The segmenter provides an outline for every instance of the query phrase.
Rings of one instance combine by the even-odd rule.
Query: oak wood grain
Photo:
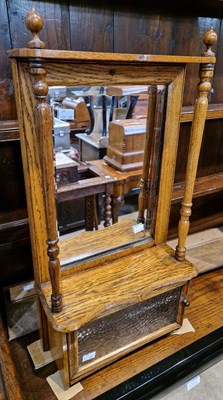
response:
[[[222,307],[222,296],[223,286],[222,269],[208,274],[200,276],[192,280],[189,290],[189,298],[191,302],[191,306],[185,311],[185,316],[189,319],[196,332],[183,335],[168,335],[160,340],[154,342],[143,348],[107,367],[90,377],[85,378],[80,382],[85,389],[76,396],[77,400],[91,400],[91,398],[100,394],[114,387],[147,368],[163,360],[181,349],[185,348],[192,343],[219,328],[222,327],[221,313]]]
[[[63,296],[64,309],[59,315],[49,313],[51,289],[51,285],[47,282],[41,286],[40,295],[46,312],[51,323],[55,329],[64,332],[69,332],[78,328],[93,318],[97,317],[104,313],[111,312],[111,308],[116,309],[123,307],[126,303],[131,304],[151,297],[167,286],[182,284],[196,275],[196,270],[192,264],[187,261],[179,264],[173,257],[173,251],[168,245],[162,245],[149,248],[106,263],[90,270],[64,277],[61,280],[61,288]]]
[[[164,132],[163,146],[161,163],[161,167],[159,183],[159,189],[157,201],[157,207],[155,231],[155,240],[157,244],[165,242],[167,238],[168,230],[168,222],[170,213],[171,201],[171,197],[174,180],[179,136],[180,119],[181,105],[183,93],[183,88],[185,76],[185,71],[182,71],[174,81],[168,86],[168,95],[166,107],[165,129]]]
[[[186,64],[195,63],[214,65],[216,60],[209,46],[215,43],[216,34],[209,32],[206,41],[207,49],[204,57],[190,57],[100,53],[87,53],[62,51],[17,49],[7,52],[12,61],[13,74],[15,82],[23,154],[29,216],[31,220],[31,233],[36,286],[42,306],[39,310],[42,332],[46,334],[46,317],[55,332],[49,332],[49,340],[54,342],[62,359],[57,362],[65,385],[72,384],[77,377],[87,374],[139,346],[141,339],[129,343],[122,348],[113,350],[88,367],[79,370],[77,375],[69,377],[71,383],[68,383],[68,365],[77,367],[76,361],[72,363],[70,357],[76,357],[76,347],[71,342],[68,350],[64,344],[64,333],[68,335],[92,322],[117,313],[122,310],[139,303],[139,308],[146,301],[187,284],[197,273],[195,267],[185,259],[180,263],[176,260],[172,249],[163,244],[167,238],[171,200],[171,195],[174,179]],[[60,277],[60,273],[57,242],[53,163],[52,156],[52,130],[49,109],[46,103],[48,84],[79,85],[149,85],[157,84],[168,85],[166,114],[157,210],[156,216],[155,237],[156,245],[151,247],[151,241],[147,247],[132,248],[132,252],[124,250],[118,253],[116,259],[113,255],[100,259],[90,269],[90,264],[72,273]],[[166,325],[164,321],[154,334],[156,338],[177,326],[170,321]],[[27,25],[33,36],[38,47],[43,45],[39,38],[34,15],[33,22]],[[180,323],[183,316],[179,299],[175,303],[176,315]],[[48,243],[49,273],[47,271],[47,263],[45,241]],[[186,188],[186,196],[192,183],[188,180]],[[200,127],[204,124],[205,116],[203,112]],[[142,339],[145,344],[150,338],[146,336]],[[215,38],[209,41],[211,34]],[[195,123],[200,122],[196,116]],[[110,198],[106,208],[109,209]],[[43,308],[47,317],[42,313]],[[147,169],[144,176],[148,176]]]
[[[108,61],[121,63],[128,62],[139,62],[143,64],[149,62],[160,63],[183,64],[189,63],[193,64],[208,63],[215,63],[217,59],[213,56],[208,56],[204,57],[200,56],[189,56],[149,54],[125,54],[100,52],[84,51],[70,51],[62,50],[58,53],[59,52],[55,50],[43,49],[38,49],[18,48],[16,49],[8,50],[7,54],[11,59],[11,57],[22,58],[38,58],[40,57],[44,60],[61,60],[61,61],[69,59],[69,61],[78,60],[95,61],[110,62]],[[137,80],[135,84],[138,84]]]
[[[167,335],[144,346],[140,349],[93,374],[81,380],[83,390],[75,396],[72,400],[91,400],[110,389],[151,367],[157,363],[183,349],[185,349],[191,344],[222,327],[222,320],[223,306],[222,301],[223,287],[222,268],[192,279],[189,289],[189,293],[190,307],[185,310],[185,317],[188,318],[195,330],[195,332],[182,335]],[[39,370],[34,370],[33,365],[27,350],[27,345],[38,339],[38,334],[36,333],[11,341],[10,345],[16,370],[26,399],[31,400],[35,400],[39,398],[46,398],[50,400],[57,400],[45,378],[58,370],[55,363],[51,363]]]
[[[113,249],[117,249],[120,245],[120,237],[122,237],[122,245],[124,246],[143,239],[147,238],[144,231],[136,233],[133,233],[132,227],[137,223],[136,219],[128,218],[117,223],[105,229],[98,230],[97,232],[83,232],[76,235],[71,238],[64,240],[60,240],[60,257],[61,265],[71,264],[75,262],[80,261],[86,258],[105,253]]]
[[[209,64],[200,66],[200,81],[198,87],[198,97],[195,102],[194,115],[191,131],[188,154],[185,181],[185,187],[182,205],[180,212],[181,216],[178,227],[178,244],[176,248],[176,257],[180,260],[184,259],[185,255],[185,247],[186,239],[189,229],[189,218],[191,214],[192,200],[198,164],[201,145],[204,129],[205,121],[208,105],[208,97],[211,87],[211,81],[213,76],[214,66]]]

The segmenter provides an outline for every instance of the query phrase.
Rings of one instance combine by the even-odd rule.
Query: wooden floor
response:
[[[190,307],[186,310],[185,317],[187,317],[194,328],[196,332],[179,335],[168,335],[150,344],[122,359],[103,369],[91,376],[82,380],[83,390],[72,399],[77,400],[91,400],[110,389],[137,374],[170,356],[223,326],[223,267],[199,276],[192,280],[189,292]],[[34,370],[33,365],[27,350],[27,345],[38,339],[38,332],[10,342],[12,352],[15,365],[19,380],[25,399],[34,400],[55,400],[56,398],[46,380],[46,377],[56,371],[56,365],[52,363],[38,370]]]

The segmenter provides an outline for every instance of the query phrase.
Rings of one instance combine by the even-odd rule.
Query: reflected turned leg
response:
[[[124,196],[119,196],[117,197],[113,196],[112,201],[112,223],[114,224],[118,222],[118,220],[119,208],[124,205]]]

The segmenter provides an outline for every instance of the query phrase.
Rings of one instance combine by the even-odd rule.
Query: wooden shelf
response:
[[[24,225],[28,224],[27,210],[26,208],[22,208],[18,210],[13,210],[9,212],[8,211],[0,214],[0,230],[8,229],[12,227]]]
[[[223,190],[223,172],[220,172],[215,174],[209,175],[202,177],[196,179],[195,184],[193,198],[199,197],[218,192],[219,191]],[[173,204],[178,202],[182,200],[183,196],[184,186],[184,182],[179,182],[181,183],[175,183],[174,185],[172,198],[172,202]]]
[[[19,140],[19,130],[18,121],[16,120],[5,120],[1,121],[0,122],[0,142],[16,140]]]
[[[125,390],[130,392],[132,386],[130,386],[131,379],[134,379],[134,386],[137,394],[137,388],[141,387],[140,382],[150,380],[151,373],[147,372],[157,365],[159,365],[159,371],[156,372],[156,376],[152,374],[152,381],[155,376],[158,380],[161,368],[166,374],[169,370],[165,370],[165,360],[168,360],[168,366],[174,367],[176,363],[175,376],[177,380],[177,372],[179,368],[179,363],[177,357],[178,352],[183,352],[180,361],[185,360],[189,357],[190,369],[194,355],[200,352],[199,363],[196,357],[196,365],[199,366],[207,351],[211,346],[208,344],[208,335],[214,336],[218,329],[222,329],[222,323],[221,316],[223,312],[222,296],[223,290],[222,269],[218,269],[192,279],[189,290],[189,299],[191,303],[190,307],[185,310],[185,317],[188,318],[196,332],[180,335],[168,335],[147,345],[142,348],[106,367],[88,377],[81,380],[82,391],[75,396],[75,400],[90,400],[104,394],[104,398],[109,399],[116,398],[103,393],[113,389],[118,391],[118,385],[125,385]],[[57,368],[55,363],[51,363],[39,370],[34,370],[33,364],[27,350],[27,346],[37,340],[39,336],[35,333],[9,342],[12,350],[15,367],[18,373],[20,386],[23,388],[23,392],[28,395],[30,400],[41,398],[51,400],[57,400],[46,380],[46,377],[56,372]],[[206,344],[199,344],[199,340],[204,340]],[[190,346],[193,346],[194,352],[190,351]],[[214,344],[215,336],[210,343]],[[139,384],[136,379],[139,375]],[[123,393],[121,387],[119,394]],[[213,351],[211,347],[211,351],[213,357]]]
[[[76,262],[93,256],[110,252],[120,246],[120,237],[122,237],[122,243],[123,247],[129,245],[134,242],[141,241],[147,238],[144,231],[136,233],[133,233],[132,226],[137,223],[136,219],[129,218],[118,222],[118,223],[97,231],[82,232],[81,234],[76,235],[71,238],[64,240],[62,239],[60,242],[60,256],[61,266]]]
[[[86,270],[76,274],[72,274],[62,278],[62,285],[63,309],[61,313],[57,314],[51,314],[51,283],[44,283],[41,287],[40,295],[46,312],[50,321],[55,329],[61,332],[70,332],[79,328],[93,318],[95,318],[113,308],[116,310],[127,304],[133,304],[150,298],[166,289],[167,285],[170,289],[181,285],[195,276],[196,276],[196,270],[192,264],[187,260],[180,263],[173,257],[174,253],[173,249],[166,245],[148,247],[123,257],[122,254],[115,260],[101,264],[92,269]]]
[[[0,141],[13,140],[19,140],[19,130],[18,123],[15,119],[11,121],[1,121],[0,128]],[[207,113],[206,120],[213,119],[218,119],[223,118],[223,103],[217,103],[215,104],[209,104]],[[182,109],[181,118],[181,122],[191,122],[193,117],[193,112],[194,106],[183,106]],[[84,140],[86,136],[86,141],[90,140],[88,135],[84,134],[80,134],[80,139]],[[71,122],[71,129],[78,129],[75,122]],[[94,140],[93,145],[97,147],[99,144]],[[87,128],[81,125],[79,128]]]
[[[223,118],[223,104],[219,103],[215,104],[209,104],[206,117],[206,120]],[[182,108],[181,118],[180,122],[191,122],[193,118],[193,113],[194,107],[192,106],[185,106],[183,107]]]

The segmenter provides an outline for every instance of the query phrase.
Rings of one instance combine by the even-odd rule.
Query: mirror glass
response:
[[[61,265],[65,266],[93,256],[126,247],[133,243],[152,240],[155,223],[156,203],[163,138],[167,90],[165,86],[122,86],[80,87],[50,86],[47,101],[52,110],[53,139],[55,167],[55,193],[57,212],[57,220],[60,242],[60,253]]]

